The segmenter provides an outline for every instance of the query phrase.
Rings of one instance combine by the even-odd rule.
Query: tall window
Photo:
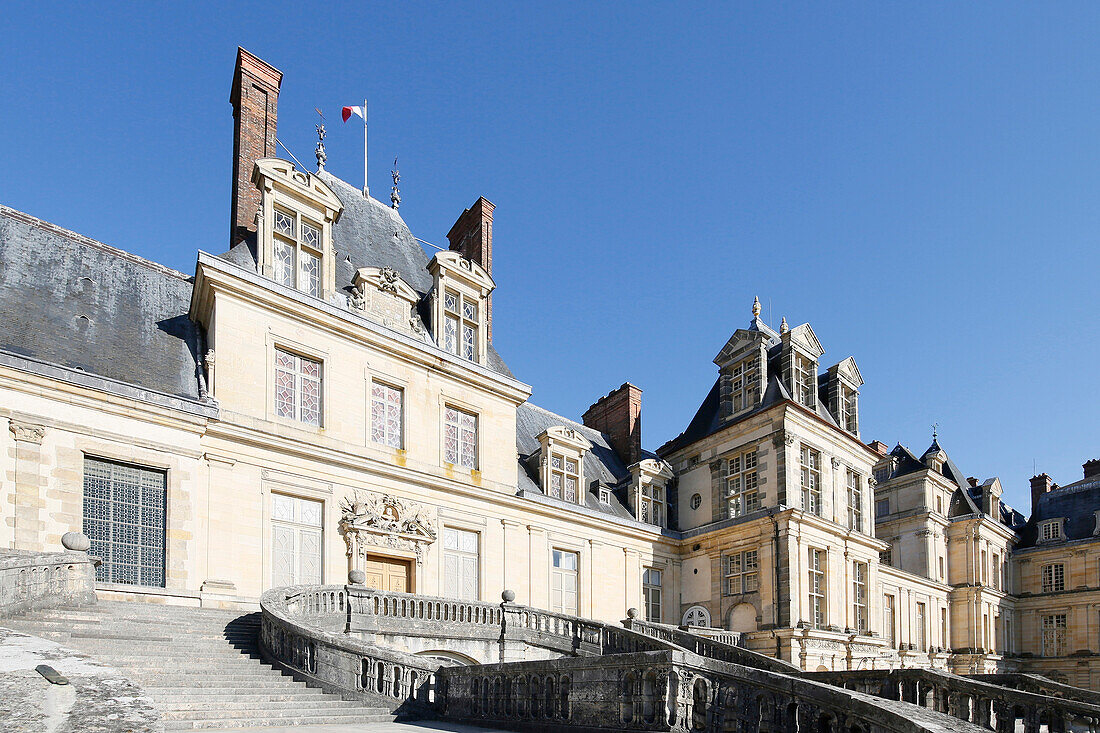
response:
[[[320,426],[321,422],[322,388],[322,366],[321,362],[280,349],[275,349],[275,410],[277,416],[296,420],[311,425]]]
[[[446,351],[472,361],[477,361],[479,357],[478,349],[479,307],[477,300],[448,289],[444,296],[445,317],[443,335],[443,346]]]
[[[297,497],[271,493],[271,515],[272,549],[271,563],[273,588],[301,584],[316,584],[321,583],[323,502]]]
[[[892,551],[888,549],[879,553],[879,562],[883,565],[892,566]]]
[[[479,533],[449,527],[445,527],[443,533],[444,587],[445,597],[473,601],[479,600]]]
[[[664,527],[665,507],[663,487],[652,484],[646,484],[641,489],[640,521]]]
[[[732,396],[732,408],[734,413],[756,405],[758,398],[759,383],[758,360],[755,356],[740,362],[734,366],[731,376]]]
[[[884,634],[891,648],[896,648],[895,611],[895,597],[892,595],[884,595]]]
[[[840,388],[841,393],[840,398],[840,423],[843,428],[849,432],[854,433],[858,433],[857,391],[842,385]]]
[[[477,468],[477,416],[463,411],[448,405],[445,409],[444,432],[444,460],[448,463],[471,469]]]
[[[578,607],[578,576],[579,558],[578,553],[554,548],[552,554],[551,601],[552,611],[576,616]]]
[[[1042,638],[1042,656],[1047,657],[1055,657],[1066,656],[1066,640],[1067,614],[1059,614],[1043,615],[1041,624]]]
[[[1041,566],[1041,585],[1043,593],[1061,592],[1065,590],[1064,573],[1064,564],[1059,563]]]
[[[987,552],[983,549],[980,554],[979,579],[979,584],[987,584]]]
[[[403,390],[380,383],[374,381],[372,385],[371,404],[371,436],[373,442],[388,446],[397,449],[403,448],[402,422],[403,402]]]
[[[661,623],[661,590],[662,574],[660,570],[646,567],[643,571],[642,580],[646,621],[656,623]]]
[[[793,362],[794,374],[794,391],[797,401],[806,406],[814,407],[813,392],[814,382],[816,375],[812,361],[801,354],[795,353]]]
[[[321,274],[322,236],[320,227],[297,214],[276,208],[274,212],[273,241],[274,279],[280,283],[307,293],[317,297],[321,296]]]
[[[927,651],[928,648],[926,630],[926,604],[922,602],[915,602],[914,627],[914,644],[919,651]]]
[[[576,504],[580,499],[578,491],[579,483],[579,463],[577,459],[552,452],[550,462],[550,484],[549,495],[554,498],[558,498]]]
[[[728,516],[732,518],[741,516],[760,508],[758,489],[757,456],[756,450],[752,449],[729,459],[726,463],[727,468],[726,483],[726,492],[728,508]]]
[[[758,551],[750,550],[732,554],[726,557],[726,592],[730,595],[736,595],[754,592],[758,590]]]
[[[859,474],[849,469],[847,475],[848,519],[848,524],[849,528],[859,531],[863,531],[863,501],[862,480]]]
[[[808,580],[810,612],[813,626],[817,628],[825,627],[826,613],[826,593],[827,587],[825,581],[825,551],[811,548],[808,552]]]
[[[803,509],[817,515],[821,515],[821,490],[820,453],[805,445],[801,445],[801,482],[802,504]]]
[[[948,634],[948,629],[947,608],[940,608],[941,643],[944,648],[950,649],[950,642]]]
[[[862,634],[868,631],[867,602],[867,563],[853,562],[853,613],[855,629]]]
[[[1061,527],[1061,520],[1051,520],[1040,525],[1040,540],[1043,541],[1058,539],[1062,536]]]
[[[161,471],[85,457],[84,462],[83,491],[83,531],[91,541],[89,554],[101,558],[103,562],[96,569],[96,581],[162,587],[165,583],[166,474]]]

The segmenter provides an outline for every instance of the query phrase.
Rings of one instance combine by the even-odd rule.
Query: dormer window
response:
[[[573,503],[577,503],[578,499],[579,473],[579,461],[574,458],[570,458],[557,454],[551,454],[551,468],[550,497],[557,498]]]
[[[758,388],[759,382],[758,359],[754,356],[740,362],[734,366],[731,374],[732,400],[732,409],[734,413],[756,405],[758,401]]]
[[[851,433],[858,433],[857,391],[841,385],[840,406],[840,422],[842,427],[847,431]]]
[[[646,458],[631,466],[632,482],[629,498],[629,506],[639,521],[663,527],[667,519],[667,485],[673,476],[671,468],[666,462],[658,459]]]
[[[275,219],[273,229],[273,276],[276,281],[320,298],[322,291],[321,281],[322,239],[321,228],[298,214],[275,208],[274,213]]]
[[[543,491],[547,496],[573,504],[582,504],[586,501],[583,493],[584,481],[584,457],[593,445],[576,429],[563,426],[553,426],[538,436],[542,458],[540,462]]]
[[[814,407],[814,383],[816,379],[816,372],[812,361],[800,354],[796,353],[793,360],[793,382],[795,399],[800,403],[808,407]]]
[[[444,319],[443,348],[449,352],[471,361],[478,361],[479,349],[479,305],[476,299],[448,289],[444,296]]]
[[[487,325],[487,299],[495,286],[490,276],[480,265],[465,258],[456,251],[438,252],[428,265],[434,279],[434,288],[432,296],[431,318],[433,333],[437,345],[445,351],[463,359],[477,363],[483,363],[488,350]]]
[[[664,490],[660,485],[652,485],[642,486],[639,519],[643,522],[663,527],[665,514]]]
[[[600,487],[598,493],[598,499],[601,504],[605,505],[610,506],[611,502],[611,490],[605,487]]]
[[[1044,542],[1063,538],[1062,526],[1063,520],[1062,518],[1042,522],[1039,527],[1039,541]]]

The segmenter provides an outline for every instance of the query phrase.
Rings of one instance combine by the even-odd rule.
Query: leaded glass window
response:
[[[663,487],[653,484],[646,484],[641,487],[640,521],[660,526],[664,526],[665,507]]]
[[[277,416],[296,420],[311,425],[320,426],[322,398],[321,385],[321,362],[277,348],[275,352],[275,411]]]
[[[277,282],[290,287],[294,287],[295,283],[294,272],[295,274],[295,248],[290,244],[277,238],[274,243],[274,277]]]
[[[449,352],[471,361],[477,361],[479,356],[478,329],[480,324],[478,300],[452,290],[447,290],[444,295],[443,349]]]
[[[373,442],[399,449],[403,447],[402,432],[403,390],[382,383],[374,382],[372,386],[371,403],[371,437]]]
[[[761,508],[758,490],[757,452],[755,448],[732,457],[726,461],[726,491],[728,514],[730,518],[738,517]]]
[[[295,237],[295,215],[276,209],[274,213],[274,227],[276,232],[292,239]]]
[[[579,499],[578,491],[579,483],[579,462],[574,458],[552,453],[550,461],[550,486],[549,495],[573,503],[577,503]]]
[[[83,514],[83,531],[91,541],[90,554],[104,561],[96,570],[96,580],[106,582],[161,587],[165,585],[166,474],[162,471],[86,457],[84,461]]]
[[[321,293],[320,261],[320,257],[306,250],[303,250],[301,260],[302,269],[300,277],[300,289],[316,297],[320,297]]]
[[[444,433],[444,460],[448,463],[471,469],[477,468],[477,416],[449,406],[445,408]]]
[[[322,293],[322,261],[323,245],[321,228],[295,213],[275,208],[274,217],[272,252],[273,260],[272,267],[274,279],[281,284],[297,289],[319,298]]]

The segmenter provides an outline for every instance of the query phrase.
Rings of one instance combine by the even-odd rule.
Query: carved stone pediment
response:
[[[372,288],[384,292],[390,293],[397,297],[402,299],[411,304],[415,304],[419,299],[417,292],[403,280],[398,272],[392,268],[365,267],[358,269],[353,282],[356,288],[360,288],[364,290]]]
[[[830,369],[830,372],[834,371],[841,378],[857,389],[864,384],[862,376],[855,361],[854,357],[849,356]]]
[[[389,328],[410,334],[423,335],[424,329],[416,309],[419,298],[418,293],[402,279],[399,273],[391,268],[368,267],[359,269],[356,273],[352,290],[348,300],[350,307],[364,316]]]
[[[745,329],[738,329],[730,338],[717,356],[713,359],[714,363],[720,367],[724,366],[732,361],[737,361],[750,355],[750,351],[759,348],[767,342],[768,336],[762,332]]]
[[[388,494],[355,491],[351,499],[345,499],[341,504],[340,532],[345,538],[348,556],[358,569],[371,548],[388,548],[410,552],[415,556],[417,564],[422,564],[427,547],[435,542],[437,535],[434,522],[427,508],[419,504]]]
[[[807,322],[790,330],[790,340],[815,359],[821,356],[825,352],[816,336],[813,330]]]

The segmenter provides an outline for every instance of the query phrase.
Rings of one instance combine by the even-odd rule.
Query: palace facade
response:
[[[479,197],[447,233],[449,249],[428,255],[391,205],[325,172],[323,147],[314,172],[277,157],[275,138],[281,72],[240,49],[231,94],[235,125],[230,239],[197,254],[194,274],[181,273],[0,205],[0,415],[10,426],[0,437],[0,546],[33,550],[56,549],[64,532],[81,529],[91,539],[101,596],[211,607],[250,607],[268,587],[342,582],[351,570],[363,571],[368,585],[426,595],[492,601],[511,588],[518,603],[615,622],[634,606],[650,621],[739,632],[744,645],[815,670],[932,666],[959,672],[1036,671],[1100,689],[1094,658],[1100,648],[1100,463],[1086,463],[1086,480],[1058,489],[1045,476],[1034,479],[1031,519],[1003,504],[1000,482],[965,478],[936,440],[923,454],[862,439],[859,409],[860,372],[852,356],[829,365],[811,325],[766,325],[757,306],[716,355],[716,381],[684,432],[652,453],[641,446],[641,390],[629,382],[596,400],[578,422],[530,403],[531,388],[509,370],[493,345],[493,203]]]

